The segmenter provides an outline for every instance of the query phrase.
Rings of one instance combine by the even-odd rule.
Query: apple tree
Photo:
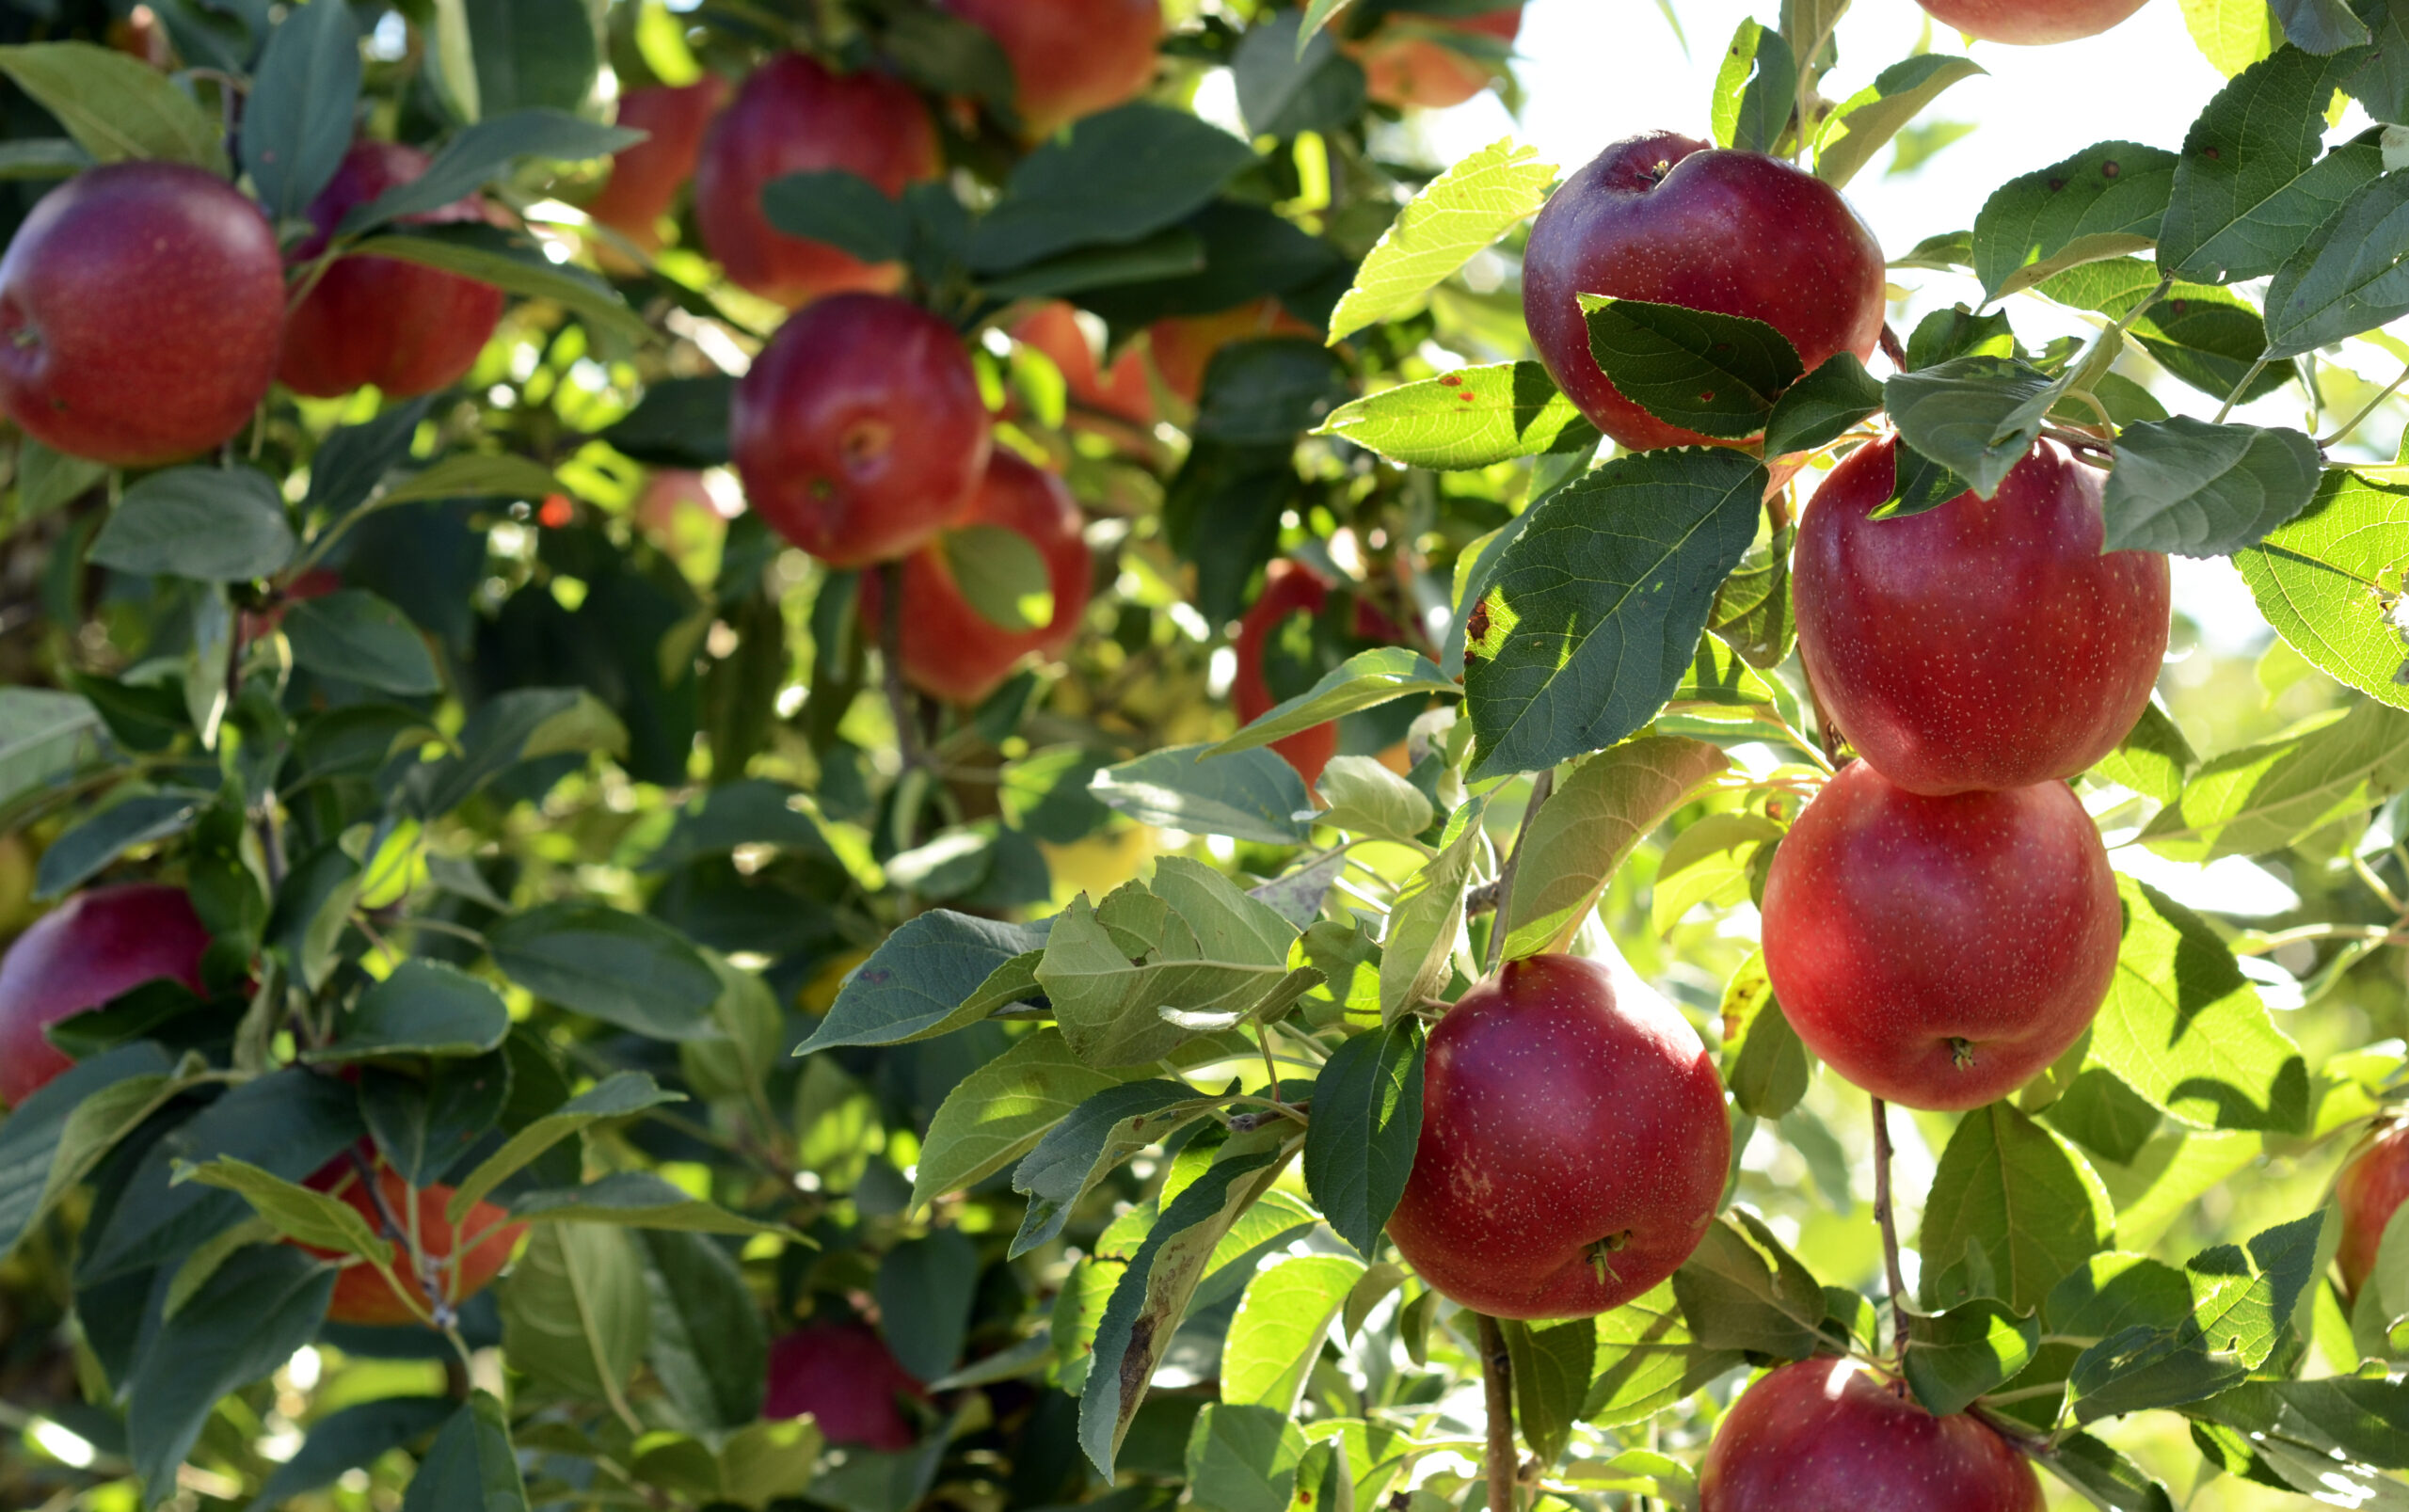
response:
[[[2140,0],[1929,0],[1931,46],[1869,58],[1849,0],[1765,0],[1686,118],[1561,165],[1513,137],[1439,162],[1426,116],[1494,88],[1512,105],[1522,8],[1493,0],[24,0],[0,13],[0,403],[10,425],[0,581],[0,1504],[47,1512],[1049,1509],[1937,1512],[2409,1505],[2409,445],[2396,321],[2409,314],[2409,24],[2380,0],[2182,0],[2222,88],[2199,116],[2000,183],[1969,226],[1867,223],[1845,196],[1996,51],[2108,35]],[[2238,577],[2264,627],[2207,624],[2203,585]],[[1590,24],[1696,32],[1679,0]]]

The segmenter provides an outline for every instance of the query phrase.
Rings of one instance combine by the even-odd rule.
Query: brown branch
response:
[[[1908,1342],[1908,1314],[1891,1195],[1892,1148],[1889,1131],[1887,1106],[1880,1097],[1871,1099],[1875,1145],[1875,1208],[1881,1237],[1888,1282],[1891,1292],[1895,1350],[1903,1364]]]
[[[1489,1487],[1489,1512],[1514,1512],[1517,1466],[1513,1429],[1510,1355],[1499,1323],[1488,1314],[1476,1314],[1478,1340],[1482,1360],[1487,1416],[1486,1478]]]

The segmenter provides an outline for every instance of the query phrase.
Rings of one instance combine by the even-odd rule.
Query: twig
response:
[[[917,724],[913,712],[909,689],[903,680],[901,648],[903,619],[903,569],[901,561],[889,561],[877,566],[881,594],[879,642],[882,663],[882,680],[904,770],[908,772],[926,764],[926,756],[920,747]]]
[[[1891,1288],[1895,1351],[1903,1366],[1908,1343],[1908,1317],[1891,1187],[1892,1150],[1888,1124],[1887,1106],[1879,1096],[1871,1099],[1875,1149],[1875,1211],[1881,1235],[1888,1284]]]
[[[2213,422],[2222,423],[2240,400],[2241,395],[2265,369],[2269,363],[2269,358],[2263,355],[2246,372],[2234,387],[2213,418]]]
[[[2372,399],[2338,429],[2316,439],[2313,444],[2321,451],[2345,438],[2370,416],[2388,398],[2409,381],[2409,367],[2404,367],[2403,373]]]
[[[1477,1314],[1477,1335],[1482,1360],[1487,1418],[1486,1472],[1490,1512],[1514,1512],[1514,1490],[1517,1470],[1513,1433],[1510,1356],[1499,1322],[1486,1313]]]
[[[1513,849],[1502,864],[1495,884],[1495,898],[1492,905],[1498,917],[1492,922],[1488,953],[1487,971],[1492,975],[1499,969],[1505,942],[1507,907],[1510,900],[1513,883],[1531,824],[1541,805],[1553,792],[1554,768],[1537,774],[1534,780],[1531,795],[1518,826]]]

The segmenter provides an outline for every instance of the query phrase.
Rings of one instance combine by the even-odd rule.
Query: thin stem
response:
[[[2321,451],[2345,438],[2374,413],[2382,404],[2409,381],[2409,367],[2404,367],[2403,372],[2340,427],[2325,436],[2318,438],[2314,443]]]
[[[918,727],[912,707],[910,692],[903,679],[901,646],[904,613],[902,563],[891,560],[877,566],[881,595],[881,611],[879,631],[883,686],[896,731],[899,751],[905,772],[924,766],[927,758],[920,746]]]
[[[1476,1314],[1479,1348],[1482,1360],[1487,1418],[1486,1471],[1490,1512],[1514,1512],[1517,1464],[1513,1434],[1510,1354],[1498,1321],[1486,1314]]]
[[[2230,392],[2213,419],[2213,422],[2222,423],[2240,400],[2241,395],[2264,370],[2268,366],[2269,358],[2263,355],[2248,369]]]
[[[2369,865],[2364,856],[2353,852],[2351,863],[2357,876],[2385,906],[2394,910],[2397,915],[2409,913],[2409,909]]]
[[[1903,1365],[1908,1343],[1908,1315],[1891,1195],[1892,1147],[1888,1123],[1887,1106],[1880,1097],[1871,1099],[1875,1149],[1875,1215],[1882,1241],[1888,1284],[1891,1289],[1895,1351]]]
[[[1512,851],[1503,862],[1496,883],[1495,909],[1498,916],[1492,924],[1488,954],[1487,971],[1493,975],[1501,964],[1514,880],[1533,820],[1553,790],[1554,769],[1550,768],[1535,777],[1530,798],[1519,824]]]
[[[1892,327],[1885,321],[1880,332],[1879,339],[1880,348],[1886,357],[1899,372],[1904,373],[1909,369],[1906,350]]]

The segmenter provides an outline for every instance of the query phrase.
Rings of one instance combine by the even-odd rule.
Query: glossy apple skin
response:
[[[828,1441],[891,1453],[909,1448],[917,1437],[913,1423],[898,1403],[898,1396],[926,1397],[920,1383],[907,1373],[872,1328],[851,1322],[822,1322],[773,1340],[770,1349],[763,1415],[772,1420],[812,1414]]]
[[[1793,569],[1800,651],[1819,705],[1863,758],[1895,783],[1926,795],[2018,787],[2082,773],[2113,750],[2140,718],[2163,661],[2170,621],[2170,570],[2164,555],[2132,550],[2102,554],[2101,475],[2048,440],[2021,459],[1988,501],[1969,492],[1915,517],[1872,520],[1893,488],[1895,441],[1861,447],[1826,478],[1802,521]]]
[[[1418,1275],[1451,1299],[1493,1316],[1528,1319],[1587,1316],[1619,1305],[1665,1280],[1692,1253],[1721,1199],[1731,1150],[1723,1090],[1713,1061],[1686,1020],[1632,974],[1587,958],[1545,954],[1512,963],[1462,996],[1429,1034],[1424,1086],[1424,1121],[1413,1169],[1387,1230]]]
[[[456,1230],[444,1214],[455,1188],[432,1184],[416,1191],[417,1221],[422,1250],[439,1263],[438,1288],[454,1307],[486,1288],[506,1265],[528,1225],[505,1222],[507,1211],[483,1200],[472,1204]],[[433,1311],[427,1290],[410,1264],[407,1245],[397,1238],[391,1245],[387,1263],[403,1288],[398,1294],[372,1265],[359,1265],[343,1269],[337,1280],[327,1317],[333,1323],[383,1327],[420,1323],[402,1293],[428,1313]],[[325,1165],[305,1183],[314,1189],[333,1193],[365,1218],[374,1232],[383,1233],[383,1219],[368,1186],[347,1155]],[[411,1189],[401,1173],[378,1161],[374,1167],[378,1192],[397,1221],[410,1223]],[[332,1252],[298,1245],[311,1252],[336,1259]],[[463,1253],[458,1247],[465,1238],[476,1241]]]
[[[1861,760],[1845,766],[1810,804],[1776,851],[1763,903],[1763,955],[1775,994],[1801,1040],[1848,1081],[1884,1099],[1928,1111],[1970,1109],[2007,1095],[2048,1066],[2088,1027],[2114,979],[2123,913],[2098,831],[2065,783],[1932,798],[1904,790]]]
[[[203,993],[199,964],[211,940],[183,888],[143,883],[92,889],[76,894],[26,927],[0,960],[0,1100],[13,1107],[73,1064],[42,1036],[47,1026],[105,1003],[145,982],[164,977]]]
[[[1045,354],[1062,374],[1076,421],[1079,409],[1148,430],[1157,419],[1143,356],[1135,345],[1125,346],[1109,369],[1102,368],[1072,305],[1057,299],[1038,306],[1011,326],[1012,338]]]
[[[1283,559],[1268,565],[1265,588],[1242,617],[1234,645],[1237,667],[1231,690],[1234,708],[1242,724],[1260,717],[1281,701],[1268,685],[1265,673],[1265,655],[1290,615],[1318,616],[1327,601],[1330,586],[1309,567]],[[1272,742],[1270,747],[1296,768],[1310,791],[1337,748],[1340,731],[1336,722],[1326,722]],[[1361,638],[1391,645],[1405,639],[1397,625],[1370,604],[1358,599],[1353,618],[1352,632]]]
[[[811,57],[785,52],[759,66],[711,125],[694,173],[695,215],[703,244],[731,279],[748,291],[793,308],[842,291],[889,292],[901,285],[901,264],[868,264],[824,243],[786,234],[772,228],[760,206],[761,190],[769,182],[790,173],[841,169],[866,179],[892,198],[912,183],[934,177],[943,167],[934,129],[919,99],[901,82],[869,69],[835,76]]]
[[[1349,50],[1365,72],[1367,96],[1371,101],[1399,108],[1446,108],[1467,102],[1489,85],[1492,74],[1480,62],[1430,38],[1385,26]],[[1417,16],[1411,11],[1396,12],[1397,19],[1513,41],[1520,35],[1521,7],[1464,17]]]
[[[2032,1464],[2002,1436],[1970,1415],[1936,1417],[1913,1400],[1903,1383],[1884,1380],[1854,1361],[1819,1357],[1780,1366],[1747,1388],[1722,1421],[1699,1469],[1701,1512],[2041,1512],[2045,1502]]]
[[[904,560],[901,661],[905,679],[933,696],[964,706],[980,703],[999,687],[1027,656],[1057,657],[1075,639],[1089,597],[1093,573],[1091,554],[1083,536],[1085,518],[1060,478],[1000,448],[993,452],[984,478],[954,527],[989,523],[1013,531],[1032,542],[1046,564],[1055,610],[1045,628],[1025,631],[1010,631],[986,619],[960,594],[938,542],[923,547]],[[875,574],[861,579],[859,603],[866,636],[875,645],[884,611],[883,586]]]
[[[985,470],[991,447],[990,422],[972,368],[952,327],[933,314],[897,299],[871,294],[833,295],[793,314],[782,325],[738,385],[731,412],[730,449],[752,508],[790,541],[835,567],[856,567],[906,555],[960,514]]]
[[[1619,393],[1593,360],[1578,295],[1584,293],[1658,302],[1763,321],[1793,342],[1807,371],[1843,351],[1868,358],[1877,343],[1885,313],[1885,266],[1879,245],[1836,190],[1785,162],[1757,153],[1719,150],[1669,133],[1629,137],[1609,147],[1558,187],[1534,222],[1524,260],[1525,324],[1546,369],[1587,418],[1629,451],[1722,442],[1663,422]]]
[[[1148,346],[1157,371],[1166,389],[1192,406],[1200,399],[1205,372],[1213,354],[1233,342],[1275,335],[1308,335],[1318,338],[1322,333],[1288,312],[1275,298],[1267,298],[1205,316],[1170,317],[1149,326]]]
[[[275,377],[285,304],[283,268],[273,230],[254,202],[202,169],[166,162],[128,161],[88,169],[46,194],[24,221],[0,262],[0,407],[26,432],[57,451],[120,467],[153,466],[200,454],[232,438],[248,422]]]
[[[940,7],[993,36],[1012,64],[1016,86],[1015,109],[1029,137],[1045,137],[1074,120],[1128,102],[1143,91],[1153,79],[1162,22],[1160,0],[939,0]]]
[[[455,274],[393,258],[342,257],[329,265],[287,320],[278,376],[289,389],[311,397],[336,397],[372,384],[389,396],[408,397],[446,388],[471,368],[500,319],[505,299],[499,288]],[[430,159],[416,148],[391,142],[361,141],[353,145],[336,174],[306,212],[318,231],[295,249],[296,266],[317,257],[346,212],[423,174]],[[434,211],[404,218],[409,224],[476,222],[486,218],[482,199],[474,195]]]
[[[1936,22],[1976,39],[2015,45],[2049,45],[2098,35],[2121,24],[2139,9],[2146,0],[1918,0]]]
[[[2337,1182],[2335,1198],[2341,1214],[2341,1234],[2336,1257],[2348,1297],[2353,1299],[2374,1269],[2385,1228],[2409,1193],[2409,1122],[2394,1122],[2380,1127],[2346,1164]]]
[[[686,86],[640,88],[622,93],[618,102],[616,124],[648,133],[647,138],[614,154],[610,180],[586,207],[589,215],[649,252],[662,245],[657,221],[670,211],[679,191],[694,174],[708,127],[728,94],[727,81],[712,73]]]

